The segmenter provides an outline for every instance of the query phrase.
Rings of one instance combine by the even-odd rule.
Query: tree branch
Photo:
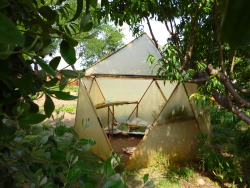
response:
[[[198,23],[198,15],[196,14],[197,15],[193,18],[192,19],[191,23],[190,36],[189,42],[187,48],[186,53],[184,57],[183,66],[182,64],[182,69],[183,71],[186,67],[186,66],[190,64],[190,62],[193,50],[195,37],[196,32]]]
[[[148,17],[146,17],[147,23],[148,26],[152,37],[152,41],[153,40],[155,44],[157,49],[161,52],[160,48],[159,47],[158,43],[153,33],[151,25],[149,20]]]
[[[238,116],[242,120],[248,124],[250,125],[250,117],[237,106],[234,107],[230,105],[225,96],[221,95],[218,91],[214,91],[213,96],[218,104],[219,104],[223,107],[229,110]]]
[[[220,38],[219,31],[219,27],[218,14],[217,5],[218,7],[217,3],[218,4],[217,0],[215,0],[214,4],[215,10],[215,30],[217,38],[217,42],[219,50],[220,62],[222,71],[226,76],[226,70],[224,65],[224,61],[222,49],[222,44]]]
[[[238,85],[234,83],[232,83],[232,85],[234,88],[242,93],[250,96],[250,90],[245,89]]]
[[[232,77],[232,76],[234,68],[236,56],[237,51],[235,49],[234,54],[232,60],[230,71],[230,75],[229,75],[231,79]]]
[[[241,107],[249,108],[250,110],[250,103],[246,100],[244,99],[235,91],[233,86],[230,80],[227,76],[215,69],[213,67],[210,63],[208,66],[208,67],[210,74],[213,75],[217,74],[218,76],[218,78],[225,87],[230,93],[238,104],[240,104]]]

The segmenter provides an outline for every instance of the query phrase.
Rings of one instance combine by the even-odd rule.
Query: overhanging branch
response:
[[[230,80],[227,76],[220,72],[216,69],[215,70],[211,64],[209,64],[208,67],[210,74],[213,75],[217,74],[219,76],[217,76],[218,78],[225,87],[233,97],[235,100],[238,105],[239,103],[239,107],[240,105],[241,107],[250,109],[250,103],[239,95],[235,90]]]

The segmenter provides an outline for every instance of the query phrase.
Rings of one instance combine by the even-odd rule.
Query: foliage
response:
[[[218,104],[232,112],[248,124],[250,124],[250,117],[246,111],[250,108],[249,97],[249,73],[250,67],[249,62],[249,48],[250,30],[247,23],[250,13],[246,9],[249,5],[249,1],[245,0],[239,2],[231,0],[221,1],[213,0],[191,1],[177,0],[173,1],[153,0],[148,1],[144,0],[115,0],[113,1],[103,0],[100,8],[96,9],[97,18],[102,18],[109,19],[115,23],[121,25],[126,22],[133,30],[135,34],[140,34],[144,28],[141,25],[142,21],[147,21],[153,39],[158,49],[159,47],[149,20],[154,19],[164,24],[170,36],[167,43],[161,50],[162,59],[157,62],[159,66],[158,73],[159,77],[173,81],[198,83],[200,93],[208,98],[213,97]],[[155,59],[151,56],[148,60],[152,65]]]
[[[26,134],[22,130],[8,146],[1,149],[1,165],[5,164],[6,168],[1,168],[1,173],[5,175],[1,177],[1,182],[3,182],[4,187],[13,187],[22,186],[27,184],[31,187],[38,187],[42,186],[47,187],[75,187],[82,186],[95,187],[98,183],[109,182],[113,184],[119,182],[119,185],[123,185],[123,181],[118,173],[115,178],[110,176],[114,174],[114,169],[118,162],[119,162],[117,157],[111,157],[105,161],[102,168],[106,170],[92,173],[102,167],[99,165],[93,169],[94,164],[89,164],[85,157],[91,145],[95,145],[95,141],[88,139],[80,139],[76,137],[76,134],[72,128],[67,128],[64,126],[57,126],[56,129],[51,128],[49,131],[43,131],[37,127],[31,128],[30,133],[35,133],[34,135],[30,134]],[[39,131],[39,137],[37,135]]]
[[[236,158],[231,158],[225,159],[225,157],[220,153],[207,144],[207,135],[203,133],[201,133],[197,138],[199,142],[198,148],[199,156],[201,159],[201,166],[200,166],[203,171],[206,171],[214,175],[218,181],[223,182],[231,180],[233,180],[233,182],[238,181],[242,182],[243,180],[242,174],[240,172],[240,167],[237,163]]]
[[[76,62],[76,48],[79,43],[77,40],[79,36],[83,41],[94,36],[87,35],[82,36],[81,32],[89,32],[93,27],[93,23],[90,18],[90,12],[97,7],[97,0],[90,1],[54,0],[49,1],[39,0],[0,0],[0,7],[0,99],[0,171],[2,175],[0,178],[0,184],[4,187],[74,187],[83,185],[83,187],[93,187],[98,181],[91,180],[90,174],[94,170],[87,166],[81,155],[96,143],[92,140],[83,138],[78,138],[76,134],[72,129],[68,129],[62,124],[61,119],[56,128],[43,133],[39,131],[49,128],[47,126],[37,129],[32,128],[32,124],[37,124],[50,117],[55,109],[55,106],[52,98],[56,98],[62,100],[73,100],[77,98],[68,92],[63,91],[69,79],[74,78],[79,78],[84,74],[74,70],[74,63]],[[108,171],[103,172],[99,178],[104,185],[108,181],[110,182],[104,187],[109,187],[116,184],[123,186],[123,180],[117,173],[113,180],[110,176],[115,172],[113,164],[105,163],[105,167]],[[73,69],[73,70],[57,70],[62,57]],[[58,44],[61,55],[53,58],[50,62],[46,62],[43,57],[50,55],[57,50],[57,43]],[[34,100],[45,95],[44,110],[41,110]],[[113,162],[118,158],[109,157],[109,160]],[[59,89],[55,86],[59,84]],[[82,9],[86,6],[85,10]]]
[[[120,28],[113,25],[100,23],[90,32],[95,33],[96,37],[88,40],[82,41],[79,50],[82,55],[82,59],[83,61],[82,66],[84,67],[88,67],[99,60],[104,58],[106,57],[124,45],[122,41],[124,34],[122,34],[122,32]]]

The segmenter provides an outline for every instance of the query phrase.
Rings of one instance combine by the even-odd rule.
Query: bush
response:
[[[203,133],[201,133],[197,138],[199,142],[198,147],[198,155],[201,160],[200,164],[200,168],[204,171],[208,172],[215,177],[218,181],[223,182],[230,180],[235,182],[236,180],[242,182],[243,178],[240,172],[241,168],[238,163],[238,161],[234,158],[225,158],[221,153],[217,151],[207,143],[207,135]]]

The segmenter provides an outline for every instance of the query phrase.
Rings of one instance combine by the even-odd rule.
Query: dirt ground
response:
[[[72,126],[74,126],[75,120],[75,114],[73,114],[65,112],[55,112],[57,111],[53,112],[53,117],[47,119],[42,123],[45,124],[49,124],[53,125],[61,120],[62,120],[65,125],[69,127]],[[77,104],[77,100],[60,100],[53,98],[53,102],[54,102],[56,108],[64,107],[69,106],[76,106]],[[43,109],[43,105],[45,100],[44,95],[43,97],[35,101],[39,106],[41,111]],[[77,95],[77,93],[71,92],[71,95]]]
[[[131,155],[127,153],[126,153],[121,149],[128,147],[136,147],[142,139],[143,136],[141,135],[114,135],[112,139],[110,137],[110,142],[115,153],[119,154],[121,156],[122,160],[123,163],[125,164]]]

